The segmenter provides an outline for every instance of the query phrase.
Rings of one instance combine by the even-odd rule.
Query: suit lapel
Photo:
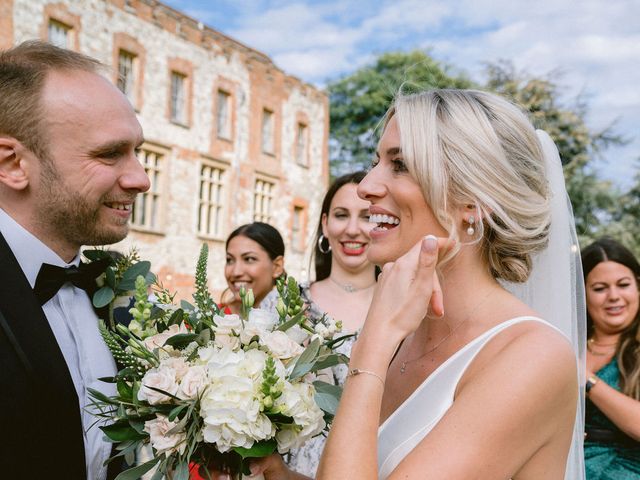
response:
[[[15,351],[15,360],[23,364],[26,362],[25,369],[32,373],[21,378],[10,379],[10,381],[24,386],[24,382],[34,383],[33,392],[45,403],[40,407],[47,411],[42,414],[57,418],[59,428],[55,431],[43,433],[54,443],[62,444],[69,457],[81,461],[84,470],[84,443],[78,398],[65,360],[48,322],[23,272],[1,233],[0,234],[0,308],[3,314],[4,321],[0,327]]]

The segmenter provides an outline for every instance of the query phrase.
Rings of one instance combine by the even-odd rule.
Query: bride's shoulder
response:
[[[576,356],[569,342],[563,334],[543,320],[536,317],[524,317],[501,331],[490,340],[478,355],[466,373],[461,386],[467,383],[482,383],[493,381],[497,378],[510,378],[514,388],[527,389],[539,385],[541,381],[546,385],[545,389],[550,389],[556,392],[565,391],[570,395],[570,388],[577,380],[577,365]]]

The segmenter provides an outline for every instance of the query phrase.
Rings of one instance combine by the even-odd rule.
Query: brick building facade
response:
[[[92,56],[111,67],[113,80],[128,97],[138,113],[146,138],[140,157],[151,179],[151,191],[138,197],[132,220],[132,234],[113,248],[125,252],[134,244],[144,258],[151,260],[163,283],[184,297],[190,296],[196,259],[201,244],[206,241],[210,247],[209,273],[212,289],[219,293],[224,287],[224,239],[236,226],[256,220],[265,221],[277,227],[286,241],[286,270],[300,278],[306,278],[310,243],[328,178],[328,100],[325,93],[279,70],[267,56],[228,37],[155,0],[0,0],[0,48],[38,37]]]

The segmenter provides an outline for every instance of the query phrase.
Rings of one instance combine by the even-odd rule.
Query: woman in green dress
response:
[[[608,238],[603,238],[596,241],[583,250],[582,256],[587,302],[588,322],[585,441],[584,448],[587,480],[628,480],[640,478],[640,293],[639,285],[640,265],[631,252],[616,241]]]

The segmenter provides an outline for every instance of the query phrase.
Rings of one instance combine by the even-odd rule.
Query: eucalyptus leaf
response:
[[[349,357],[343,354],[337,353],[328,355],[324,356],[325,357],[320,356],[314,365],[311,371],[317,371],[332,367],[336,365],[349,363]]]
[[[101,308],[107,305],[114,299],[115,295],[114,290],[108,286],[104,286],[94,293],[93,298],[93,306],[97,308]]]
[[[169,421],[173,422],[178,415],[185,409],[189,406],[188,404],[184,404],[172,409],[168,417]]]
[[[115,285],[116,281],[114,268],[110,266],[105,271],[105,279],[106,285],[112,288],[113,289],[115,289]]]
[[[317,380],[314,384],[316,391],[314,399],[320,409],[332,415],[335,415],[342,393],[342,387],[323,382]]]
[[[302,377],[312,369],[321,344],[320,338],[316,338],[311,342],[297,360],[295,365],[289,378],[292,380]]]
[[[119,474],[114,480],[139,480],[141,476],[149,471],[160,461],[160,457],[156,457],[150,461],[135,467],[127,470]]]
[[[243,459],[248,458],[256,458],[265,457],[271,454],[276,450],[277,446],[276,440],[272,439],[254,443],[254,445],[250,448],[235,447],[233,450],[240,455]]]
[[[133,440],[145,438],[148,435],[142,435],[135,430],[128,422],[118,422],[113,424],[99,427],[105,434],[109,439],[115,442],[121,442],[127,440]]]
[[[109,254],[109,253],[104,250],[94,249],[88,249],[83,251],[82,250],[82,255],[86,258],[91,261],[96,261],[100,260],[104,258],[111,258]]]
[[[189,475],[190,475],[187,461],[183,461],[179,463],[178,464],[172,476],[172,480],[189,480]]]
[[[195,308],[192,304],[185,300],[181,300],[180,302],[180,306],[183,310],[188,311],[193,311]]]
[[[146,283],[149,285],[156,283],[157,279],[156,275],[152,272],[150,271],[146,274],[145,279]]]
[[[149,272],[152,264],[148,261],[141,261],[136,263],[131,266],[123,273],[122,278],[118,285],[118,290],[127,291],[134,290],[135,286],[135,282],[138,276],[146,277]]]
[[[169,326],[174,324],[179,325],[181,322],[183,318],[184,314],[184,310],[180,308],[180,309],[175,310],[171,315],[168,322],[167,323]]]
[[[124,381],[121,381],[117,382],[117,390],[120,397],[126,399],[130,399],[133,391],[132,387],[126,382]]]
[[[197,340],[199,336],[198,334],[190,333],[184,334],[177,334],[172,336],[167,339],[164,345],[171,346],[178,349],[183,348],[190,344],[192,342]]]

